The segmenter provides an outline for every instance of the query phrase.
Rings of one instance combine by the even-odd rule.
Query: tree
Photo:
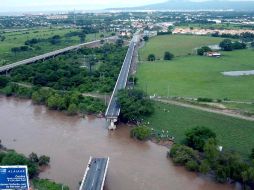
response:
[[[204,46],[198,49],[197,50],[197,54],[201,56],[205,55],[203,54],[210,51],[211,51],[211,47],[210,49],[208,46]]]
[[[11,152],[6,153],[4,157],[2,159],[1,165],[27,165],[28,167],[28,172],[30,177],[33,177],[38,174],[38,169],[37,165],[31,162],[29,162],[28,158],[21,154],[19,154],[13,151],[9,151]]]
[[[119,38],[121,39],[117,39],[116,42],[116,46],[118,47],[122,47],[124,43],[123,39]]]
[[[90,75],[92,72],[92,66],[94,66],[97,62],[96,56],[93,54],[92,55],[88,55],[85,57],[85,61],[88,63],[89,67]]]
[[[200,126],[193,128],[187,131],[185,135],[186,135],[186,139],[185,137],[186,143],[187,145],[197,150],[202,151],[204,150],[204,146],[207,140],[213,138],[211,139],[216,139],[216,134],[208,128],[204,127],[198,127]]]
[[[178,144],[174,144],[171,148],[168,154],[172,159],[174,163],[182,165],[185,165],[188,161],[197,160],[199,159],[198,152],[187,146]]]
[[[147,96],[143,91],[134,89],[125,89],[127,90],[122,90],[118,92],[117,97],[117,101],[119,104],[121,108],[121,119],[125,121],[129,121],[136,122],[140,120],[143,116],[147,116],[151,115],[154,111],[154,108],[151,102],[147,97]]]
[[[211,138],[206,141],[208,142],[205,142],[204,149],[204,151],[206,159],[210,161],[210,162],[214,162],[217,158],[219,154],[219,152],[217,148],[217,143],[215,139],[213,138]]]
[[[149,37],[148,36],[144,36],[143,38],[145,42],[146,40],[146,43],[149,39]]]
[[[251,47],[254,48],[254,41],[252,42],[251,43]]]
[[[164,60],[171,60],[175,57],[174,56],[173,54],[169,52],[165,52],[164,56]]]
[[[248,46],[244,43],[242,43],[237,41],[233,43],[233,49],[244,49]]]
[[[39,161],[38,162],[39,166],[48,165],[50,161],[50,157],[43,155],[39,157]]]
[[[49,42],[53,45],[55,45],[61,42],[61,36],[57,35],[55,35],[51,38],[50,38]]]
[[[76,104],[72,103],[73,104],[70,104],[67,111],[69,115],[76,115],[78,111],[78,108]]]
[[[185,165],[188,170],[191,171],[198,171],[199,165],[200,164],[196,163],[198,162],[192,159],[188,161],[188,163],[187,161]]]
[[[130,134],[131,132],[131,137],[133,138],[137,138],[139,140],[144,141],[142,140],[147,140],[151,135],[151,129],[145,126],[137,126],[139,127],[135,127],[131,130]]]
[[[210,168],[209,162],[206,160],[202,160],[200,165],[199,168],[199,172],[204,173],[202,174],[207,174],[209,172]]]
[[[254,182],[254,168],[252,167],[249,168],[245,171],[241,173],[242,178],[244,183],[244,187],[249,184],[251,185],[252,184],[253,186]]]
[[[20,48],[18,47],[15,47],[11,48],[11,53],[12,51],[15,55],[16,57],[16,55],[20,50]]]
[[[84,43],[85,42],[86,34],[82,33],[79,35],[80,41],[80,43]]]
[[[8,84],[9,80],[10,79],[5,76],[0,76],[0,88],[4,87]]]
[[[34,163],[37,163],[39,160],[38,156],[37,155],[37,154],[32,152],[29,156],[29,160]]]
[[[156,58],[154,54],[149,54],[148,57],[148,61],[155,61]]]
[[[233,45],[231,40],[229,39],[225,39],[221,42],[220,42],[219,46],[223,49],[221,50],[228,51],[232,51],[233,49]]]
[[[169,26],[168,29],[168,33],[171,34],[173,33],[174,27],[175,26]]]
[[[254,149],[253,147],[251,153],[250,158],[253,159],[254,159]]]
[[[80,103],[78,106],[79,110],[83,115],[84,116],[87,112],[87,104],[83,103]]]

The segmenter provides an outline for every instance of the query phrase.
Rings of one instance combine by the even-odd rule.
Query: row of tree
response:
[[[240,49],[244,49],[248,46],[245,43],[237,41],[233,42],[229,39],[224,39],[219,45],[222,50],[225,51],[231,51]]]
[[[240,34],[241,35],[237,34],[219,34],[219,32],[217,32],[211,35],[214,37],[219,37],[226,38],[239,39],[244,42],[253,42],[254,40],[254,34],[249,32],[245,32]]]
[[[174,54],[173,54],[170,52],[166,51],[164,54],[164,55],[163,59],[167,61],[170,60],[172,60],[174,58]],[[156,59],[156,58],[155,54],[149,54],[147,60],[150,61],[155,61]]]

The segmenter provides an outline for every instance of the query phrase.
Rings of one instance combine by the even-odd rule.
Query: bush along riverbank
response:
[[[104,112],[105,108],[104,102],[99,99],[90,97],[84,97],[81,93],[74,91],[70,92],[66,91],[59,91],[46,87],[40,87],[42,88],[34,87],[30,87],[8,82],[1,86],[0,87],[0,94],[8,96],[13,96],[21,98],[25,98],[32,99],[33,103],[47,106],[49,109],[62,111],[70,115],[75,115],[79,114],[83,115],[86,114],[93,114],[100,115]]]
[[[32,182],[31,186],[35,186],[37,190],[38,189],[57,190],[61,190],[63,186],[64,190],[68,190],[69,188],[68,187],[63,185],[57,184],[56,183],[49,180],[40,179],[38,178],[39,174],[45,166],[48,166],[50,162],[50,157],[43,155],[39,156],[35,153],[31,153],[27,158],[25,155],[18,153],[13,150],[10,150],[5,147],[1,144],[1,139],[0,141],[0,165],[4,166],[4,165],[8,166],[15,165],[25,165],[29,168],[28,169],[29,178]]]
[[[244,160],[237,152],[226,150],[219,146],[219,142],[217,142],[216,135],[214,132],[207,128],[203,127],[196,127],[191,129],[186,132],[186,136],[184,142],[181,144],[174,144],[168,152],[168,155],[173,161],[176,165],[185,166],[189,171],[198,172],[204,174],[208,174],[214,177],[216,181],[220,183],[233,182],[238,182],[242,184],[243,189],[254,189],[254,150],[249,160]]]

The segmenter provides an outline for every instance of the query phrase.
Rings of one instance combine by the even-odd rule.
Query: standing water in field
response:
[[[223,72],[223,75],[228,76],[243,76],[250,75],[254,75],[254,70],[249,70],[251,71],[233,71]]]
[[[49,169],[39,175],[42,178],[48,178],[67,185],[73,190],[78,189],[79,183],[82,179],[90,156],[97,156],[110,157],[109,168],[104,189],[111,190],[167,190],[165,189],[180,190],[184,189],[193,190],[224,190],[235,189],[230,185],[216,184],[209,179],[205,179],[185,170],[183,167],[175,167],[170,160],[166,158],[167,148],[155,144],[151,142],[139,142],[134,140],[129,137],[130,128],[126,126],[121,126],[115,131],[109,132],[107,129],[107,124],[104,119],[99,119],[91,117],[85,118],[73,117],[69,117],[62,113],[55,111],[49,111],[43,106],[33,105],[29,100],[19,100],[12,98],[0,97],[0,115],[1,119],[0,128],[0,138],[3,144],[10,149],[14,149],[18,152],[27,155],[33,152],[50,156],[51,160]]]

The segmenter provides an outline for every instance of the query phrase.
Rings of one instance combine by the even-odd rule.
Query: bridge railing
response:
[[[112,94],[105,114],[106,118],[116,118],[119,116],[120,112],[120,107],[116,108],[112,108],[112,107],[117,106],[116,99],[117,91],[125,88],[127,83],[129,72],[133,56],[135,47],[136,46],[136,42],[135,38],[137,37],[134,37],[132,41],[131,41],[126,55],[122,66],[116,83]],[[110,109],[114,109],[116,110],[115,113],[110,114]],[[119,82],[122,78],[123,76],[124,78],[124,83]],[[127,68],[125,68],[126,66],[127,64]]]

